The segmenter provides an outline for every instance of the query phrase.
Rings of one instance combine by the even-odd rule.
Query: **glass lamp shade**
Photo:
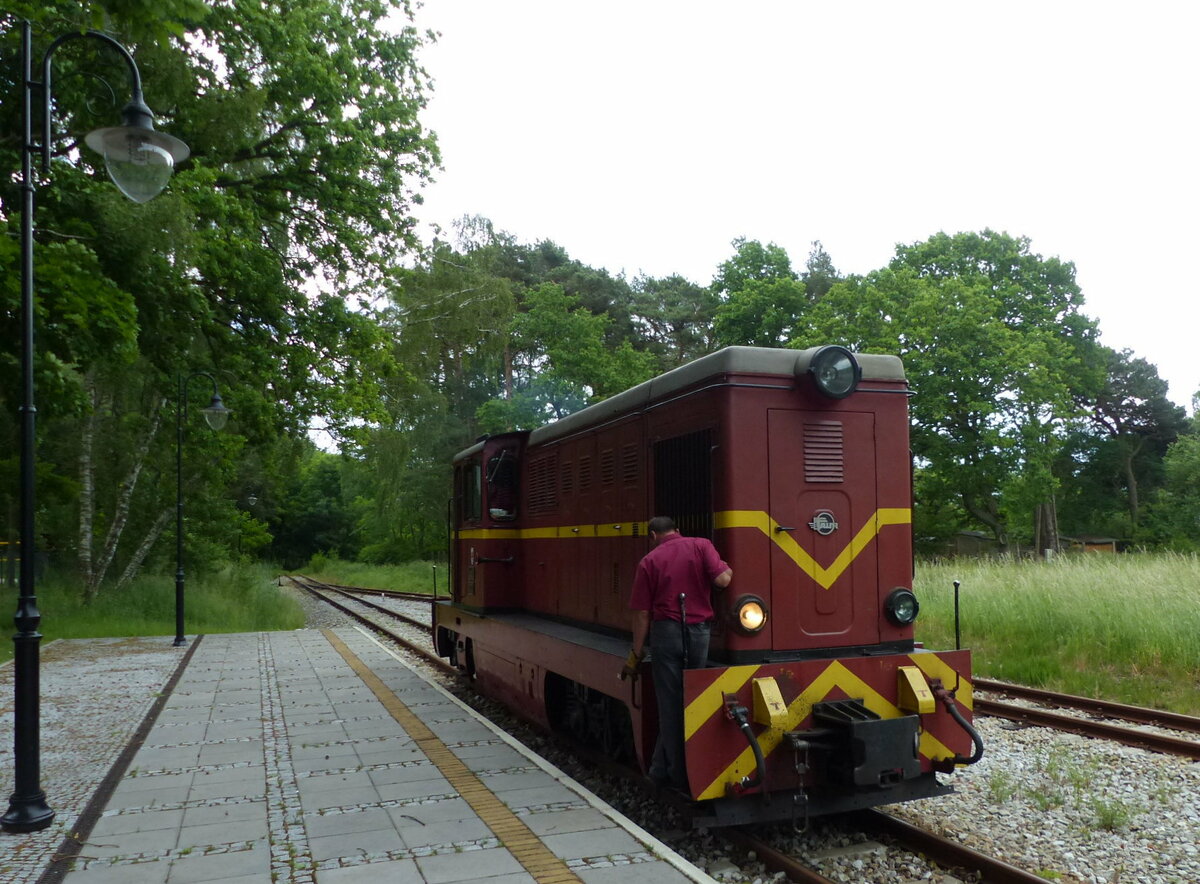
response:
[[[87,135],[85,140],[89,147],[104,155],[108,173],[119,190],[135,202],[144,203],[158,195],[167,184],[176,163],[186,159],[190,152],[187,146],[180,140],[149,128],[130,126],[118,126],[96,130]]]
[[[226,424],[231,413],[231,411],[225,407],[219,394],[214,394],[209,406],[201,410],[204,416],[205,420],[212,430],[217,431],[221,430]]]

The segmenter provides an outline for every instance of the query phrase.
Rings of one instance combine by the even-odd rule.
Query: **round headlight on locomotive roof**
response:
[[[827,397],[837,399],[844,398],[856,391],[862,372],[861,367],[851,352],[844,347],[836,346],[826,346],[819,349],[813,356],[808,369],[819,391]]]
[[[738,598],[734,605],[733,611],[736,624],[739,630],[747,634],[754,634],[762,630],[766,623],[768,618],[766,607],[762,599],[752,595],[746,595]]]
[[[914,622],[919,611],[919,604],[913,592],[904,588],[896,588],[888,596],[885,603],[885,611],[887,616],[894,624],[902,626],[908,625]]]

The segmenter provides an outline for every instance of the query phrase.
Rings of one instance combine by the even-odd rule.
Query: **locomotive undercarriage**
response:
[[[578,743],[597,747],[609,758],[620,763],[633,764],[635,759],[634,738],[631,719],[624,703],[601,692],[553,673],[547,673],[545,695],[547,717],[553,730],[564,732]]]

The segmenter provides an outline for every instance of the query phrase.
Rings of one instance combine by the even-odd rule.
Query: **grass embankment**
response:
[[[396,565],[373,565],[328,558],[319,554],[313,558],[309,565],[294,572],[327,583],[373,589],[379,589],[433,594],[435,583],[439,595],[449,595],[448,572],[444,565],[436,566],[428,561],[419,561]]]
[[[964,560],[918,565],[915,588],[922,605],[916,636],[930,648],[954,647],[953,580],[959,580],[963,647],[972,648],[975,674],[1061,691],[1200,715],[1200,556],[1162,553],[1146,554],[1061,556],[1049,562]]]
[[[173,576],[141,576],[123,591],[103,590],[89,606],[83,605],[79,585],[69,578],[51,574],[36,585],[43,643],[60,638],[78,638],[175,635],[175,589]],[[230,633],[296,629],[304,626],[304,613],[294,599],[278,590],[275,569],[265,565],[236,565],[213,574],[188,578],[185,587],[185,633],[189,638],[202,633]],[[11,608],[0,610],[0,616],[10,618],[16,607],[17,587],[6,587],[3,595],[11,604]],[[12,658],[12,641],[0,642],[0,661]]]

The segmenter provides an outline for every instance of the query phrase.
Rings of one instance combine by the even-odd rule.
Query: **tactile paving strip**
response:
[[[323,634],[397,721],[500,841],[538,882],[549,884],[581,881],[564,862],[553,854],[529,828],[482,783],[479,779],[383,682],[332,630],[324,629]]]

